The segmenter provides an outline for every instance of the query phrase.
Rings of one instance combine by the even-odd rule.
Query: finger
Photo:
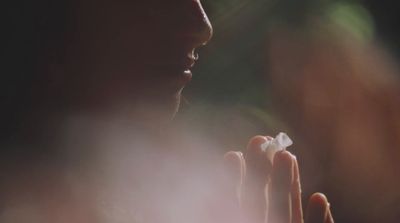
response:
[[[292,204],[292,222],[295,223],[303,223],[303,215],[301,197],[301,187],[299,169],[297,160],[294,156],[293,165],[293,180],[291,192]]]
[[[333,216],[332,216],[329,203],[328,203],[327,218],[326,216],[325,223],[334,223]]]
[[[241,163],[243,159],[243,156],[241,152],[232,151],[225,153],[223,161],[222,176],[215,180],[221,181],[215,184],[219,186],[216,189],[216,196],[213,196],[210,211],[207,215],[214,222],[226,222],[239,223],[241,218],[240,213],[240,207],[238,193],[238,189],[240,185],[242,176],[242,170]]]
[[[235,198],[238,203],[239,199],[239,189],[241,186],[244,177],[245,167],[243,155],[240,151],[228,151],[224,156],[225,182],[226,185],[228,190],[232,191],[232,197],[236,197]]]
[[[246,170],[242,188],[242,198],[241,202],[243,211],[247,222],[258,223],[263,223],[265,220],[266,206],[267,204],[265,194],[265,189],[271,170],[272,165],[267,156],[261,149],[261,144],[266,143],[266,138],[263,136],[254,136],[250,141],[247,147],[246,155],[245,160],[245,166]]]
[[[307,211],[306,219],[306,223],[323,223],[327,222],[329,206],[327,199],[324,194],[318,193],[314,193],[311,197],[308,204]]]
[[[273,223],[291,223],[292,216],[291,209],[291,193],[293,178],[293,163],[294,157],[287,151],[281,151],[276,153],[273,162],[270,187],[269,193],[270,203],[268,213],[268,222]]]

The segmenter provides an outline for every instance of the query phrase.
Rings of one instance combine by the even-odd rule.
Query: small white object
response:
[[[280,132],[275,138],[271,139],[267,139],[265,143],[261,144],[261,147],[262,151],[267,152],[272,152],[273,154],[277,152],[278,151],[285,150],[285,149],[293,144],[293,142],[286,133]]]

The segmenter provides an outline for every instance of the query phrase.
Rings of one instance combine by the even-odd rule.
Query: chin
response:
[[[182,90],[180,90],[174,94],[165,95],[158,97],[147,98],[146,100],[130,105],[133,106],[129,115],[133,118],[134,122],[138,124],[142,127],[149,129],[154,129],[156,130],[168,125],[174,118],[180,107],[181,95]]]
[[[176,96],[175,104],[174,107],[173,111],[171,115],[171,121],[175,116],[178,111],[179,111],[180,105],[182,98],[181,90]]]
[[[172,120],[175,116],[178,111],[179,111],[181,99],[182,97],[182,89],[175,94],[166,100],[164,101],[166,102],[161,109],[164,109],[164,112],[165,122],[168,122]]]

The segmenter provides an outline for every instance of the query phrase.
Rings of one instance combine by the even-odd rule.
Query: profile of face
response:
[[[196,49],[207,43],[211,37],[212,33],[211,25],[199,0],[149,0],[143,1],[135,0],[131,1],[125,0],[85,0],[75,2],[76,6],[74,8],[75,34],[69,46],[67,45],[65,61],[61,68],[63,75],[59,79],[70,100],[82,107],[87,107],[96,111],[110,109],[133,109],[132,113],[137,116],[146,115],[150,118],[159,119],[166,119],[171,118],[178,108],[182,89],[191,79],[192,75],[190,70],[194,65],[198,57]]]

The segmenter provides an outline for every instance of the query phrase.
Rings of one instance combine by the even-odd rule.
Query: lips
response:
[[[184,71],[189,70],[194,67],[195,64],[198,59],[198,55],[192,50],[191,52],[186,54],[186,56],[180,57],[175,57],[175,59],[170,59],[169,62],[170,60],[169,66],[170,64],[171,68],[175,68],[179,69],[184,70]],[[173,56],[172,58],[174,58]]]
[[[197,54],[196,54],[194,49],[186,53],[182,53],[178,55],[168,55],[164,56],[164,59],[160,60],[159,59],[160,63],[151,65],[150,68],[151,69],[157,73],[158,73],[157,76],[160,75],[164,76],[165,78],[172,77],[181,77],[182,75],[186,77],[189,75],[191,76],[191,71],[190,71],[194,66],[198,58]]]
[[[175,92],[175,93],[183,88],[190,82],[192,78],[192,74],[191,70],[195,65],[198,58],[194,48],[182,50],[161,49],[159,53],[155,54],[148,54],[152,58],[147,60],[142,64],[143,69],[141,73],[142,73],[145,80],[151,81],[153,85],[158,87],[160,91],[163,89],[169,89],[168,92]]]
[[[195,64],[199,57],[198,56],[193,49],[191,52],[186,55],[188,56],[183,58],[185,59],[182,59],[182,63],[180,65],[181,70],[183,70],[183,75],[181,80],[184,85],[191,81],[192,77],[192,73],[190,69],[194,67]]]

